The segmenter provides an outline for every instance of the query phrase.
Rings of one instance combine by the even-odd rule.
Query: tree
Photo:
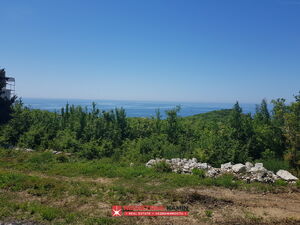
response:
[[[297,169],[298,171],[300,168],[300,91],[299,94],[295,96],[295,102],[292,102],[284,116],[285,122],[284,129],[284,133],[288,143],[288,147],[289,147],[285,156],[285,159],[289,162],[292,167]]]
[[[181,108],[180,106],[176,106],[174,109],[168,110],[166,111],[167,117],[166,121],[167,121],[166,131],[168,138],[168,139],[171,143],[176,144],[178,143],[178,139],[180,134],[180,124],[178,114]]]
[[[273,100],[270,102],[273,104],[272,115],[273,124],[277,127],[283,127],[284,125],[284,114],[286,113],[287,109],[285,102],[286,100],[282,98],[277,98],[279,99]]]
[[[242,137],[242,108],[240,107],[238,102],[237,101],[234,105],[229,118],[229,124],[232,129],[233,127],[233,131],[232,135],[234,139],[241,139]]]

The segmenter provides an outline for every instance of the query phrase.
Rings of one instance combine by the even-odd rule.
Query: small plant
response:
[[[277,180],[274,182],[275,187],[276,186],[286,186],[289,184],[287,182],[281,179]]]
[[[167,163],[165,161],[161,161],[161,162],[155,164],[154,167],[153,167],[156,172],[158,172],[163,173],[172,172],[171,166]]]
[[[63,163],[69,162],[69,158],[64,154],[59,154],[56,158],[57,161]]]
[[[300,188],[300,181],[299,179],[296,183],[296,187],[299,188]]]
[[[205,171],[201,169],[193,169],[192,172],[193,174],[200,177],[201,178],[205,178]]]
[[[59,215],[59,210],[52,208],[46,208],[42,210],[41,209],[41,214],[42,218],[46,220],[51,221],[58,217]]]
[[[212,210],[205,210],[205,215],[208,217],[212,217],[213,213]]]
[[[228,188],[236,188],[238,187],[238,183],[235,181],[233,176],[229,174],[225,174],[213,180],[214,184],[214,185]]]

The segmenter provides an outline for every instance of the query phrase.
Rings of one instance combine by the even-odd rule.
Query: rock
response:
[[[294,181],[298,180],[298,178],[292,175],[292,174],[285,170],[280,170],[275,174],[278,176],[283,179],[287,181]]]
[[[221,169],[227,169],[225,170],[230,169],[232,168],[232,166],[231,162],[227,162],[229,163],[221,164]]]
[[[263,167],[263,163],[255,163],[255,166],[251,168],[250,167],[250,172],[254,173],[261,172],[266,172],[267,170]]]
[[[254,165],[250,162],[246,162],[245,164],[247,172],[250,171],[250,170],[253,166]]]
[[[156,165],[156,160],[152,159],[150,160],[146,163],[146,167],[152,167],[155,163]]]
[[[263,168],[263,163],[255,163],[255,167],[259,168]]]
[[[192,160],[191,161],[195,163],[197,163],[197,159],[196,158],[192,158]]]
[[[219,176],[220,170],[216,168],[211,168],[206,172],[206,176],[211,177],[216,177],[218,174]]]
[[[236,164],[232,166],[232,170],[236,173],[242,173],[246,172],[246,166],[240,163],[238,164]]]
[[[270,171],[269,171],[263,167],[263,163],[256,163],[253,167],[253,164],[249,162],[246,162],[245,165],[240,163],[233,165],[229,162],[221,165],[221,168],[215,168],[211,167],[208,163],[204,163],[198,162],[196,158],[188,159],[184,158],[182,159],[178,158],[168,159],[161,159],[158,158],[149,160],[146,164],[147,167],[151,167],[160,162],[165,162],[169,164],[172,170],[172,172],[184,174],[191,174],[193,169],[198,168],[196,169],[201,169],[206,171],[206,176],[211,177],[216,177],[224,173],[232,173],[238,179],[244,180],[249,183],[249,182],[253,182],[274,183],[277,179],[281,178],[290,182],[294,182],[299,179],[294,176],[287,171],[281,170],[277,172],[277,175]]]
[[[197,168],[200,169],[207,170],[211,168],[211,166],[209,164],[205,163],[198,163]]]

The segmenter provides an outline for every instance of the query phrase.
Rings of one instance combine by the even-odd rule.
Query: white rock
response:
[[[156,160],[152,159],[150,160],[146,163],[146,167],[152,167],[156,162]]]
[[[215,177],[219,174],[219,170],[216,168],[211,168],[206,172],[206,176],[211,177]]]
[[[263,168],[263,163],[255,163],[255,167],[259,168]]]
[[[253,164],[250,162],[246,162],[245,164],[246,168],[250,168],[253,167]]]
[[[250,172],[254,173],[261,172],[266,172],[267,170],[263,167],[263,163],[255,163],[255,166],[251,168],[250,167]]]
[[[197,167],[199,168],[197,169],[202,169],[206,170],[212,167],[208,164],[206,163],[198,163]]]
[[[283,179],[287,181],[294,181],[298,180],[298,178],[292,175],[292,174],[285,170],[280,170],[275,174],[278,176]]]
[[[246,172],[246,166],[240,163],[238,164],[236,164],[232,166],[232,170],[237,173],[241,173]]]
[[[224,170],[228,170],[232,168],[232,166],[231,162],[227,162],[229,163],[221,164],[221,169]]]

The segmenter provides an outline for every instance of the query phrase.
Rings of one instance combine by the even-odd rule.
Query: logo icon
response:
[[[118,216],[122,216],[122,206],[112,206],[112,216],[114,217]]]

